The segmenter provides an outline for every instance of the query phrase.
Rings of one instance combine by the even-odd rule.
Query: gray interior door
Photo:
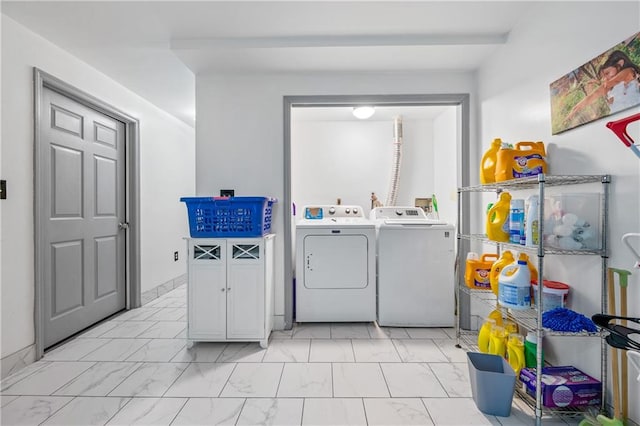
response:
[[[47,248],[44,252],[44,348],[49,347],[83,329],[125,308],[125,262],[126,234],[118,224],[125,221],[125,126],[126,125],[45,87],[43,95],[40,130],[40,143],[47,145],[40,149],[44,176],[49,176],[44,189],[44,212],[46,219],[42,240],[37,242]]]

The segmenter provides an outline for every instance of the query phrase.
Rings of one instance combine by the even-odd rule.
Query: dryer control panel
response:
[[[304,218],[311,220],[320,220],[334,217],[341,218],[365,218],[363,210],[360,206],[350,205],[318,205],[316,206],[306,206],[304,209]]]

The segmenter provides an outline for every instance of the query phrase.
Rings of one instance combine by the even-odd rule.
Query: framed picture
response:
[[[550,84],[552,134],[557,134],[584,124],[632,107],[640,105],[640,32],[639,32]]]

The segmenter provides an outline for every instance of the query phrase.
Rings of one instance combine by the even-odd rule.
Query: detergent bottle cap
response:
[[[502,144],[503,143],[501,139],[499,138],[494,138],[492,142],[492,145],[495,147],[500,147]]]
[[[510,193],[508,192],[501,192],[500,197],[500,201],[510,202],[511,198],[512,198]]]

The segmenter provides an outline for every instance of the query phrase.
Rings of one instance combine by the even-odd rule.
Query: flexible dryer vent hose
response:
[[[400,171],[402,154],[402,143],[403,137],[402,116],[394,117],[394,131],[393,154],[393,158],[389,188],[385,205],[388,206],[394,206],[396,205]]]

